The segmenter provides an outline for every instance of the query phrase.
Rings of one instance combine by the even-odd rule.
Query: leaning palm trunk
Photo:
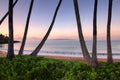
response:
[[[98,62],[97,59],[97,6],[98,0],[95,0],[94,6],[94,10],[93,21],[93,41],[92,54],[92,66],[97,67]]]
[[[9,10],[3,17],[0,21],[0,26],[2,23],[9,13]],[[14,7],[18,1],[19,0],[16,0],[13,5],[12,7],[14,8]]]
[[[79,37],[80,42],[82,50],[83,55],[85,59],[86,60],[88,65],[91,65],[91,58],[87,49],[84,39],[82,31],[81,23],[80,18],[79,10],[78,5],[78,1],[76,0],[72,0],[74,1],[74,5],[76,17],[78,29]]]
[[[14,56],[14,45],[13,40],[14,42],[13,35],[13,0],[9,0],[9,15],[8,19],[9,27],[9,39],[8,48],[7,59],[12,60],[12,59]]]
[[[29,23],[31,14],[34,1],[35,0],[31,0],[31,2],[28,14],[26,24],[25,30],[22,42],[19,52],[19,56],[21,54],[23,54],[24,47],[26,42],[27,35]]]
[[[107,60],[108,63],[113,63],[112,53],[111,44],[111,33],[110,35],[111,31],[111,26],[110,28],[111,24],[112,12],[112,1],[114,0],[109,0],[108,14],[108,18],[107,27],[107,55],[108,53]]]
[[[62,1],[63,0],[60,0],[56,8],[52,22],[46,34],[40,43],[36,48],[31,54],[32,56],[36,56],[44,44],[48,37],[53,27],[57,14]]]

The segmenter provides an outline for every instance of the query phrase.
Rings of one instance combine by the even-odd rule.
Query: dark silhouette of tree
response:
[[[28,14],[26,23],[25,30],[23,38],[19,52],[19,54],[23,54],[23,52],[26,41],[28,29],[30,19],[33,6],[34,0],[31,0],[30,6]]]
[[[2,34],[0,34],[0,44],[4,43],[8,43],[9,37]]]
[[[97,58],[97,8],[98,0],[95,0],[94,4],[94,8],[93,21],[93,41],[92,54],[92,65],[93,67],[97,67],[98,63]]]
[[[74,6],[76,17],[77,25],[78,29],[79,39],[81,46],[82,51],[84,58],[89,66],[90,64],[91,66],[91,58],[88,51],[84,40],[84,36],[83,36],[81,23],[79,11],[78,2],[77,0],[73,0],[74,4]]]
[[[9,44],[8,42],[8,48],[7,59],[12,60],[12,59],[14,56],[14,47],[13,40],[14,42],[13,29],[13,0],[9,0],[9,15],[8,19],[9,27],[9,42],[8,40]]]
[[[9,10],[3,17],[0,21],[0,26],[2,23],[9,13]],[[14,8],[14,7],[18,1],[19,0],[16,0],[13,5],[12,7]]]
[[[57,6],[54,14],[53,19],[49,28],[46,34],[40,43],[36,48],[31,54],[32,56],[36,56],[44,44],[48,37],[53,27],[57,14],[62,1],[63,0],[59,0],[59,2]]]
[[[109,0],[108,11],[108,16],[107,29],[107,55],[108,53],[107,60],[108,63],[113,63],[112,53],[111,44],[111,26],[110,28],[111,24],[112,12],[112,4],[113,0]]]

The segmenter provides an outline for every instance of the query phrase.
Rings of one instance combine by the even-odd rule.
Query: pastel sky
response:
[[[33,7],[33,9],[30,21],[28,36],[29,39],[39,39],[43,38],[51,23],[54,12],[59,0],[35,0]],[[63,1],[59,10],[54,26],[51,33],[50,34],[49,39],[63,38],[68,39],[78,39],[78,35],[76,22],[74,8],[73,4],[73,0],[63,0]],[[86,39],[92,40],[92,36],[93,18],[93,14],[94,0],[78,0],[79,2],[79,7],[82,25],[83,33]],[[22,38],[25,26],[27,14],[28,14],[28,9],[30,4],[30,0],[18,0],[18,2],[14,8],[14,35],[15,39],[20,39]],[[104,39],[105,41],[106,37],[106,32],[108,8],[108,0],[98,0],[98,15],[97,19],[98,25],[98,38],[99,40]],[[112,28],[111,32],[112,38],[112,39],[116,40],[120,40],[120,0],[113,0],[113,5],[112,22],[111,26]],[[8,1],[10,0],[0,0],[0,19],[2,18],[4,14],[8,11]],[[7,17],[0,27],[0,33],[2,33],[8,35],[8,20]]]

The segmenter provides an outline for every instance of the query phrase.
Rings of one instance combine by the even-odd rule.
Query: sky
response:
[[[29,26],[28,34],[27,38],[30,39],[39,39],[43,38],[49,27],[51,23],[55,9],[59,1],[60,0],[35,0],[33,6],[33,8]],[[49,39],[78,39],[78,35],[76,21],[74,9],[73,0],[63,0],[57,15],[55,23],[49,37]],[[80,15],[82,26],[83,34],[86,40],[92,40],[93,22],[93,14],[94,0],[78,0],[79,4]],[[18,2],[14,8],[14,38],[17,39],[22,39],[25,27],[26,20],[30,3],[31,0],[18,0]],[[98,39],[101,40],[105,40],[106,38],[107,21],[108,9],[108,0],[98,0],[98,5],[97,20],[97,24],[98,30],[97,28],[98,35]],[[113,0],[113,10],[112,14],[111,33],[111,38],[114,40],[120,40],[120,0]],[[10,0],[0,0],[0,20],[8,10],[8,1]],[[8,17],[7,17],[0,27],[0,33],[7,35],[8,35]]]

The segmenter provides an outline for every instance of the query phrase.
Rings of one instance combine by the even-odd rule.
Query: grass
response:
[[[117,62],[113,64],[109,64],[104,62],[100,63],[99,68],[97,69],[92,68],[83,63],[72,61],[59,60],[47,58],[41,57],[22,56],[17,56],[11,61],[7,60],[4,58],[0,58],[0,80],[120,80],[120,62]]]

